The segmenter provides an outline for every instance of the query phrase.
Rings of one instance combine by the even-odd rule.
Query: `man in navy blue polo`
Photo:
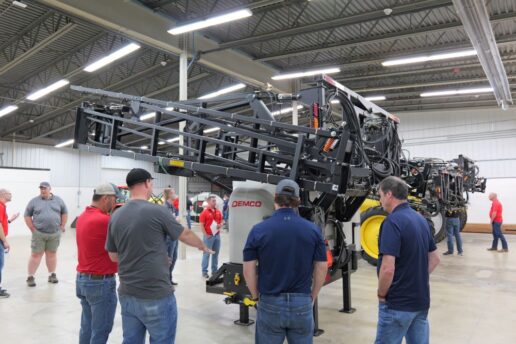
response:
[[[284,179],[277,185],[274,201],[276,210],[271,217],[253,227],[249,235],[243,252],[244,260],[244,276],[253,299],[258,301],[259,296],[255,339],[257,344],[283,343],[286,337],[289,344],[303,344],[313,343],[314,321],[312,307],[323,284],[327,273],[326,250],[321,231],[315,224],[300,217],[295,210],[299,205],[299,186],[294,181]]]
[[[375,344],[399,344],[405,336],[407,344],[429,343],[429,326],[427,318],[430,305],[429,275],[436,267],[440,261],[430,229],[425,218],[411,208],[407,202],[408,188],[406,183],[398,177],[387,177],[379,185],[380,201],[384,210],[390,213],[382,224],[379,237],[378,284],[379,314],[376,339]]]

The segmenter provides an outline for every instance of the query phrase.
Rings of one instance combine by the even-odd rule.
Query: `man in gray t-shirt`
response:
[[[177,308],[169,273],[169,261],[166,248],[166,235],[175,240],[179,240],[202,251],[211,252],[204,244],[191,230],[183,228],[166,208],[147,201],[152,193],[153,182],[150,173],[143,169],[132,169],[125,178],[131,194],[131,200],[115,212],[110,219],[106,244],[106,249],[111,259],[119,263],[119,273],[120,285],[118,291],[122,311],[123,341],[129,343],[142,343],[145,339],[146,331],[150,332],[151,342],[174,343],[177,321]]]
[[[55,273],[57,262],[57,249],[59,245],[61,232],[65,232],[65,227],[67,220],[67,209],[65,204],[61,198],[51,193],[51,185],[47,182],[41,182],[39,187],[40,191],[40,195],[32,199],[27,205],[24,216],[26,224],[32,232],[31,245],[32,254],[29,260],[27,284],[30,288],[36,286],[34,276],[44,254],[46,258],[46,264],[50,275],[48,279],[49,283],[59,283]]]

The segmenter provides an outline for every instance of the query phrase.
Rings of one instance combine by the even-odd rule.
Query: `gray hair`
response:
[[[0,195],[6,194],[10,192],[8,190],[4,188],[0,188]]]
[[[380,190],[384,193],[391,192],[394,197],[399,200],[406,200],[408,195],[408,187],[406,183],[401,178],[393,176],[389,176],[381,181],[379,185]]]

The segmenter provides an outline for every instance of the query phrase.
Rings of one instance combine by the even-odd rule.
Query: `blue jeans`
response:
[[[219,254],[221,241],[220,240],[220,234],[213,236],[204,236],[203,240],[205,245],[210,249],[215,252],[211,257],[211,268],[212,274],[216,272],[218,268],[218,256]],[[208,253],[203,253],[202,262],[202,273],[207,275],[208,271],[208,266],[210,254]]]
[[[79,339],[79,344],[105,344],[107,341],[112,328],[117,305],[116,286],[116,281],[115,277],[108,278],[101,280],[94,280],[89,277],[78,274],[76,280],[76,296],[80,299],[82,308],[81,325]]]
[[[178,240],[171,240],[167,235],[166,245],[167,243],[167,252],[168,256],[171,260],[171,264],[169,268],[170,278],[172,281],[172,273],[176,263],[178,254]]]
[[[149,333],[151,344],[172,344],[175,342],[177,319],[177,309],[175,296],[173,294],[161,299],[143,299],[125,295],[119,295],[122,312],[123,344],[144,344],[147,330]]]
[[[493,222],[492,224],[493,238],[492,247],[493,249],[497,249],[498,245],[498,240],[500,239],[502,244],[502,248],[504,249],[508,249],[508,245],[504,235],[501,228],[502,224],[501,222]]]
[[[309,344],[313,343],[314,326],[312,298],[309,294],[286,293],[278,296],[272,296],[260,295],[260,299],[257,308],[257,317],[255,339],[255,344],[282,344],[286,338],[289,344]]]
[[[379,303],[379,313],[376,339],[374,344],[401,344],[404,336],[406,340],[406,344],[429,344],[429,335],[428,310],[413,312],[401,311],[389,309],[386,303]]]
[[[0,285],[1,287],[2,278],[2,270],[4,265],[5,257],[5,249],[1,240],[0,243]],[[1,291],[1,288],[0,289]]]
[[[463,252],[462,246],[462,242],[460,232],[460,219],[457,217],[446,217],[447,237],[447,244],[449,253],[454,253],[453,237],[455,237],[457,248],[459,254]]]
[[[186,219],[188,228],[191,229],[192,227],[191,213],[189,210],[186,215]]]
[[[227,222],[229,217],[229,209],[227,209],[223,211],[223,218],[224,222]]]

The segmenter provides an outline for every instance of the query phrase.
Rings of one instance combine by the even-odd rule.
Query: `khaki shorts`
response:
[[[31,245],[32,253],[40,253],[45,251],[56,252],[58,247],[59,247],[60,241],[61,232],[59,231],[55,233],[49,234],[51,233],[44,233],[36,230],[32,234]]]

